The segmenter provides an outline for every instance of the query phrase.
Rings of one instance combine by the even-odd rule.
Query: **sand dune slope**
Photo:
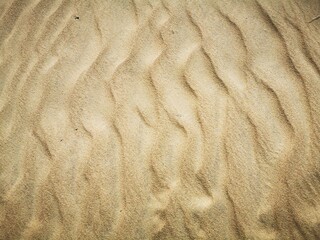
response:
[[[170,1],[150,0],[117,1],[107,0],[1,0],[0,5],[0,239],[108,239],[112,240],[173,239],[320,239],[320,18],[320,5],[318,0],[185,0]]]

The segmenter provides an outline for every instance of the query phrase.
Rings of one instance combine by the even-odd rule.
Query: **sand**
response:
[[[173,239],[320,239],[320,4],[318,0],[186,0],[167,1],[153,0],[0,0],[0,239],[105,239],[116,240]]]

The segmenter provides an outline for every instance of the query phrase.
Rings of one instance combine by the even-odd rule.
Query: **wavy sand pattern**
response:
[[[320,18],[320,5],[318,0],[210,0],[179,0],[175,1],[145,0],[122,1],[102,0],[1,0],[0,5],[0,239],[113,239],[117,240],[146,239],[320,239]]]

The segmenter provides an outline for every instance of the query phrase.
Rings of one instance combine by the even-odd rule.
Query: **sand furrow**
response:
[[[164,0],[100,1],[35,0],[31,1],[9,1],[0,5],[0,239],[243,239],[318,239],[320,235],[319,223],[320,173],[320,98],[319,25],[317,0],[301,1],[252,0],[244,1],[222,0],[190,0],[168,1]]]

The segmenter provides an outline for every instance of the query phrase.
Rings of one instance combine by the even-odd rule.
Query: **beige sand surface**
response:
[[[0,240],[23,239],[108,239],[113,240],[178,239],[320,239],[320,18],[320,0],[137,0],[0,0]]]

